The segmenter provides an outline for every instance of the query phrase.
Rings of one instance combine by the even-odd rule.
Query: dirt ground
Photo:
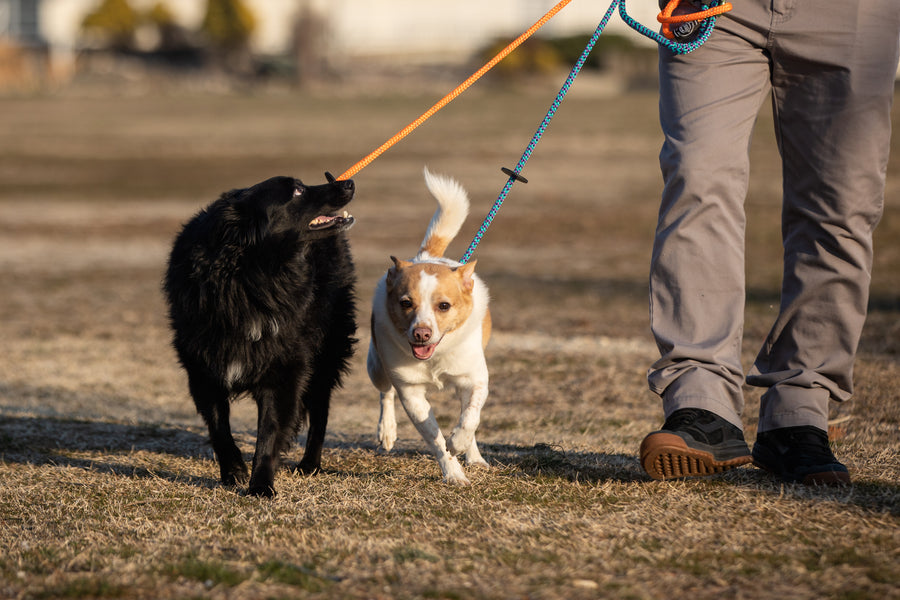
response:
[[[53,497],[54,482],[71,477],[98,491],[109,473],[138,484],[128,473],[165,471],[209,482],[190,494],[207,495],[217,488],[204,433],[171,348],[160,284],[169,246],[181,223],[220,193],[281,173],[320,183],[326,170],[339,174],[430,106],[438,96],[277,91],[224,95],[178,91],[114,95],[103,89],[80,89],[52,95],[0,99],[0,468],[0,514],[8,534],[55,546],[55,559],[18,549],[0,550],[0,597],[51,597],[71,592],[62,582],[113,580],[117,594],[90,587],[86,595],[142,596],[103,554],[118,544],[111,539],[57,548],[37,516],[21,516],[22,507],[46,502],[64,514],[72,496]],[[645,374],[656,353],[647,322],[647,271],[660,186],[654,91],[610,94],[601,80],[587,80],[564,104],[524,172],[530,183],[516,185],[475,255],[479,272],[492,291],[495,335],[488,352],[492,391],[479,431],[486,457],[508,478],[554,473],[564,481],[587,477],[597,489],[616,481],[638,508],[655,485],[641,473],[635,453],[642,436],[660,424],[660,404],[646,387]],[[456,176],[471,192],[472,215],[448,254],[460,257],[505,182],[499,168],[514,166],[556,92],[556,82],[542,79],[510,88],[486,85],[466,94],[354,178],[359,189],[351,208],[358,223],[350,233],[359,276],[360,340],[352,375],[334,401],[324,462],[343,472],[399,460],[412,464],[407,477],[440,489],[438,472],[406,417],[400,413],[398,455],[373,458],[377,400],[364,369],[371,289],[393,255],[412,256],[434,208],[421,180],[422,167]],[[854,473],[858,503],[827,497],[834,510],[820,520],[848,519],[850,540],[859,540],[869,559],[843,561],[837,584],[796,576],[798,597],[840,597],[856,588],[865,597],[900,597],[897,562],[900,502],[900,148],[895,138],[885,215],[877,235],[870,318],[861,344],[855,401],[834,408],[845,461]],[[779,170],[769,113],[763,112],[752,148],[753,181],[747,203],[748,297],[744,363],[749,366],[776,313],[780,275]],[[567,584],[530,578],[505,562],[487,574],[500,587],[478,587],[480,597],[596,597],[624,590],[634,597],[654,597],[666,580],[698,586],[716,577],[686,573],[653,584],[650,570],[639,588],[621,578],[579,574]],[[375,597],[367,582],[392,589],[395,596],[467,597],[433,572],[430,586],[416,587],[414,574],[400,569],[382,581],[374,566],[348,566],[329,554],[330,573],[348,569],[359,575],[334,596]],[[151,574],[171,583],[166,594],[265,596],[269,588],[240,588],[210,576],[218,588],[177,587],[193,576],[152,564],[138,569],[136,582]],[[757,505],[760,487],[773,495],[780,488],[748,468],[735,511]],[[249,453],[255,435],[255,407],[244,401],[235,406],[234,427]],[[692,510],[723,489],[719,480],[683,491]],[[747,441],[753,440],[759,391],[747,388]],[[430,553],[390,564],[415,564],[438,573],[442,562]],[[711,587],[722,594],[755,577],[752,569]],[[451,424],[455,402],[444,394],[436,401],[443,426]],[[759,567],[766,582],[786,581],[780,566]],[[793,514],[810,500],[797,491],[784,510]],[[628,548],[633,566],[651,549],[639,543]],[[492,490],[489,474],[477,474],[475,489]],[[787,526],[815,538],[794,515]],[[304,486],[294,475],[283,474],[284,486]],[[91,565],[72,566],[85,551],[93,557]],[[811,555],[826,553],[822,543],[810,541]],[[563,560],[581,561],[577,547]]]

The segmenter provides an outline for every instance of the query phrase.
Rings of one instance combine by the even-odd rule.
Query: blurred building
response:
[[[257,17],[258,27],[252,42],[255,51],[266,54],[279,54],[290,50],[295,23],[302,13],[312,14],[321,19],[327,31],[329,45],[334,53],[351,56],[388,56],[414,58],[423,55],[445,55],[449,57],[470,53],[492,37],[515,35],[522,32],[555,4],[556,0],[244,0]],[[85,15],[97,6],[99,0],[0,0],[0,37],[45,41],[50,45],[73,49],[78,47],[80,24]],[[559,35],[589,32],[595,28],[608,5],[594,0],[575,0],[544,27],[548,35]],[[206,0],[162,0],[183,26],[194,29],[200,25],[206,6]],[[652,27],[658,10],[656,0],[642,0],[629,7],[629,13]],[[150,8],[160,0],[130,0],[135,8]],[[625,26],[617,17],[610,24],[610,30],[622,30]]]
[[[399,62],[462,62],[495,38],[516,36],[540,18],[558,0],[244,0],[256,18],[257,26],[251,41],[251,50],[258,55],[295,55],[306,38],[306,53],[314,52],[336,64],[360,60],[377,60]],[[81,32],[82,19],[99,4],[99,0],[0,0],[0,47],[18,46],[43,49],[43,57],[54,71],[65,71],[84,42]],[[591,32],[596,26],[609,4],[593,0],[574,0],[544,27],[542,35],[558,36]],[[205,13],[207,0],[129,0],[134,9],[145,10],[161,2],[186,30],[198,29]],[[653,26],[658,9],[656,0],[633,1],[628,11],[640,21]],[[614,17],[608,30],[622,32],[626,27],[618,17]],[[0,77],[8,60],[0,50]]]

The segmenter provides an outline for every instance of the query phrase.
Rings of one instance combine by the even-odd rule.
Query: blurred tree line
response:
[[[231,72],[245,73],[253,68],[249,42],[257,24],[255,16],[242,0],[207,0],[205,14],[198,31],[189,31],[178,24],[164,1],[158,1],[147,11],[139,11],[132,7],[128,0],[99,0],[97,7],[83,18],[81,29],[85,44],[91,48],[125,53],[154,52],[176,61],[204,52],[216,66]]]

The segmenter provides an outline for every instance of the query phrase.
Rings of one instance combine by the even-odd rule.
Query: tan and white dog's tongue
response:
[[[430,358],[433,354],[437,345],[438,344],[424,345],[415,345],[411,344],[411,348],[414,355],[417,359],[422,360],[426,360]]]

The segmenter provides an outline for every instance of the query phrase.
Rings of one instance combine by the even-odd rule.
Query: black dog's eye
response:
[[[293,196],[296,197],[301,196],[303,192],[303,188],[299,187],[295,187],[293,192]]]
[[[413,307],[413,303],[408,299],[401,299],[399,303],[401,308],[405,310],[409,310]]]
[[[448,302],[440,302],[438,305],[438,309],[442,312],[446,312],[450,310],[451,306],[452,305]]]

